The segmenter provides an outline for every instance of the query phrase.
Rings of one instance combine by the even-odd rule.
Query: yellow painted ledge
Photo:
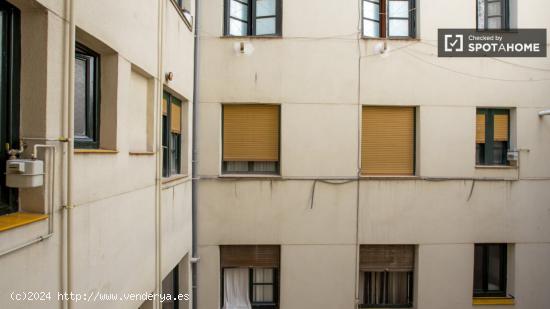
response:
[[[76,154],[117,154],[118,152],[117,150],[99,149],[75,149],[74,152]]]
[[[49,215],[43,214],[29,213],[19,212],[9,214],[0,216],[0,232],[12,229],[29,224],[35,222],[47,219]]]
[[[514,305],[516,300],[512,297],[475,297],[477,298],[473,298],[473,305]]]

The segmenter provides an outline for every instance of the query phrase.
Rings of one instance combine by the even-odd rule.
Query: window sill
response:
[[[478,169],[517,169],[517,166],[505,165],[476,165],[475,168]]]
[[[407,38],[403,37],[393,38],[384,38],[370,37],[362,36],[361,39],[368,41],[372,40],[373,41],[414,41],[420,42],[420,38]]]
[[[0,216],[0,232],[12,229],[47,219],[49,215],[43,214],[29,213],[19,212],[9,214]]]
[[[177,181],[186,179],[189,176],[186,174],[178,174],[168,177],[162,178],[161,182],[163,185],[167,185],[176,183]]]
[[[74,152],[76,154],[118,154],[118,152],[117,150],[99,149],[75,149]]]
[[[403,176],[397,175],[361,175],[360,178],[362,180],[417,180],[422,179],[418,176],[412,175],[401,175]]]
[[[134,156],[151,156],[155,155],[155,152],[151,151],[129,151],[129,155]]]
[[[229,178],[227,179],[236,178],[243,178],[252,179],[256,178],[261,179],[278,179],[282,178],[281,175],[277,174],[222,174],[217,177],[222,178]]]
[[[514,305],[516,300],[512,297],[474,297],[472,301],[473,306],[474,305]]]
[[[281,35],[260,35],[254,36],[252,35],[242,36],[224,35],[219,37],[222,39],[281,39],[284,37]]]

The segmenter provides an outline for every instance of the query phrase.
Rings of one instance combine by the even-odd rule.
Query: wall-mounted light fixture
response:
[[[545,116],[550,115],[550,109],[546,110],[544,110],[539,112],[539,117],[541,117]]]
[[[174,77],[174,76],[173,72],[169,72],[165,74],[165,78],[167,82],[172,81]]]

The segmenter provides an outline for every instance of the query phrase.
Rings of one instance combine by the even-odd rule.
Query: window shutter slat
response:
[[[176,104],[171,104],[171,118],[171,132],[181,134],[181,106]]]
[[[508,125],[509,127],[509,119],[508,115],[504,114],[505,115],[497,114],[495,115],[494,116],[494,141],[508,141],[509,130]]]
[[[413,271],[414,267],[414,245],[362,245],[360,248],[360,271],[370,271],[374,272],[387,271]]]
[[[485,143],[485,126],[486,122],[485,118],[485,114],[477,114],[476,117],[476,143],[481,143],[481,144]]]
[[[274,245],[221,245],[220,249],[221,267],[255,267],[274,268],[278,268],[280,264],[280,246]]]
[[[225,105],[223,108],[223,161],[279,161],[279,107],[275,105]]]
[[[361,173],[367,175],[413,175],[414,171],[414,107],[370,107],[364,106],[362,112],[362,134],[361,157]]]

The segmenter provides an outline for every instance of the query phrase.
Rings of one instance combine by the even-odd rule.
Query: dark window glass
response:
[[[80,148],[99,148],[99,59],[99,55],[88,48],[81,44],[77,43],[75,57],[75,90],[74,125],[75,147]]]
[[[360,307],[412,307],[412,295],[413,291],[412,287],[413,281],[413,271],[409,272],[364,272],[364,278],[363,303]]]
[[[506,260],[507,254],[507,244],[475,244],[474,269],[474,296],[506,296],[506,280],[507,264]]]
[[[362,15],[363,21],[362,25],[364,37],[416,37],[416,0],[362,0]]]
[[[249,300],[253,309],[274,309],[278,308],[278,302],[279,298],[278,291],[278,268],[266,268],[252,267],[248,269],[248,276]],[[222,275],[221,282],[221,306],[224,307],[224,284],[227,270],[232,268],[223,268],[221,274]]]
[[[271,161],[223,161],[223,172],[229,174],[279,174],[279,162]]]
[[[234,36],[277,35],[281,35],[281,0],[225,0],[225,35]]]
[[[181,101],[170,94],[164,91],[163,101],[164,103],[162,119],[163,125],[162,143],[163,153],[163,177],[167,177],[181,173],[181,155],[182,133],[181,111],[182,103]]]
[[[509,163],[507,159],[507,153],[510,147],[509,138],[510,134],[509,129],[510,125],[509,121],[510,115],[509,110],[505,109],[489,109],[481,108],[477,110],[477,115],[485,115],[485,139],[484,143],[476,142],[476,165],[506,165]],[[500,136],[499,138],[495,138],[495,122],[497,118],[503,119],[502,116],[506,119],[505,124],[506,129],[505,136]]]
[[[162,309],[179,309],[178,293],[179,295],[179,266],[177,266],[162,280],[162,293],[165,297],[165,301],[162,302]],[[171,297],[166,297],[167,293]]]
[[[1,33],[0,40],[0,120],[0,145],[2,145],[2,149],[7,145],[11,148],[19,148],[19,104],[20,70],[20,14],[19,10],[5,1],[0,2],[0,29]],[[8,155],[6,151],[2,150],[0,153],[0,215],[17,211],[17,189],[10,188],[6,187],[5,174],[5,168]]]
[[[509,29],[509,0],[477,0],[477,30],[502,30]]]

